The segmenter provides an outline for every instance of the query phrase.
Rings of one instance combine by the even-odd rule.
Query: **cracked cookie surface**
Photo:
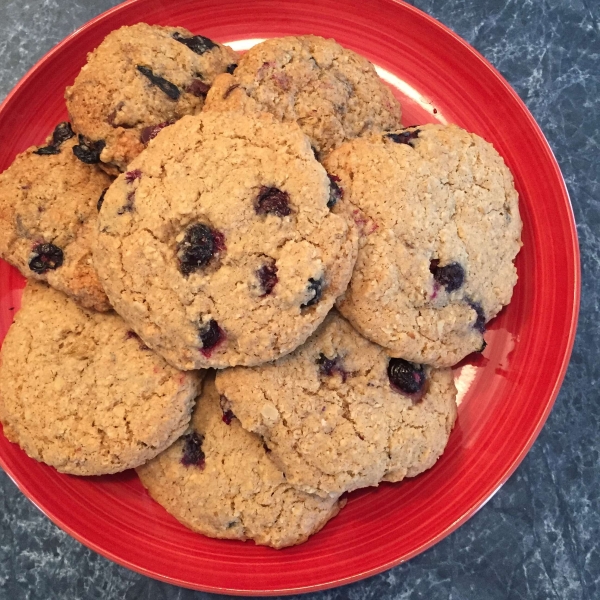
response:
[[[450,369],[423,368],[424,380],[419,394],[407,394],[392,386],[388,372],[391,360],[384,350],[360,336],[340,315],[333,311],[302,348],[278,361],[257,367],[228,369],[217,374],[216,384],[224,404],[240,421],[244,428],[262,436],[271,451],[270,456],[284,472],[289,483],[309,493],[334,496],[362,487],[375,486],[382,480],[397,481],[416,475],[431,467],[443,452],[456,417],[456,390]]]
[[[24,290],[22,306],[4,341],[1,352],[0,379],[0,416],[6,437],[21,446],[30,457],[53,466],[61,472],[77,475],[97,475],[116,472],[137,466],[152,458],[175,441],[187,427],[200,380],[198,373],[183,373],[166,364],[164,360],[147,349],[123,321],[114,313],[99,313],[81,308],[65,295],[39,282],[29,282]]]
[[[0,256],[18,269],[27,278],[47,281],[50,285],[72,297],[83,306],[106,312],[111,308],[92,263],[91,245],[96,226],[98,201],[104,190],[110,186],[112,179],[94,165],[85,164],[75,157],[73,148],[77,142],[67,124],[63,123],[56,128],[54,136],[49,137],[45,146],[33,147],[18,155],[10,167],[0,175]]]
[[[332,153],[323,163],[329,173],[338,177],[344,190],[344,203],[338,208],[356,221],[361,231],[358,257],[350,286],[338,302],[339,311],[366,337],[386,348],[392,354],[412,361],[440,366],[453,365],[470,353],[483,349],[485,324],[510,302],[517,275],[513,262],[521,246],[521,220],[512,175],[497,151],[482,138],[453,125],[426,125],[349,142]]]
[[[331,186],[326,172],[314,157],[307,139],[295,124],[279,124],[269,114],[229,116],[217,112],[187,117],[161,132],[107,192],[100,215],[94,261],[109,298],[117,311],[150,347],[180,369],[260,364],[294,350],[315,330],[348,284],[356,256],[357,234],[354,225],[328,208]]]
[[[88,55],[88,60],[71,87],[67,88],[65,95],[67,106],[74,129],[88,140],[104,144],[98,159],[115,173],[125,170],[129,162],[142,151],[149,140],[160,128],[188,114],[195,114],[201,110],[207,92],[215,77],[237,62],[238,56],[235,51],[201,36],[197,36],[180,27],[165,27],[140,23],[132,26],[126,26],[110,33],[95,51]]]
[[[333,40],[311,35],[270,39],[256,45],[242,56],[233,74],[219,75],[207,97],[206,110],[235,110],[250,111],[257,110],[269,112],[279,120],[296,122],[310,139],[314,149],[321,158],[345,141],[374,131],[392,129],[400,126],[401,110],[398,102],[367,59],[341,46]]]
[[[252,539],[258,544],[279,548],[301,543],[324,526],[326,522],[338,513],[344,502],[333,498],[325,499],[299,491],[290,485],[282,473],[270,460],[260,438],[244,430],[236,419],[226,423],[212,376],[207,376],[191,422],[191,431],[162,454],[137,470],[143,484],[154,499],[188,528],[211,537],[244,540]]]

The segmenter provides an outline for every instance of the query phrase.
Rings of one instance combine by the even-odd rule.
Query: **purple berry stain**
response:
[[[272,214],[280,217],[284,217],[290,215],[292,211],[289,205],[289,194],[275,187],[262,186],[255,203],[255,210],[257,214]]]
[[[143,144],[148,144],[150,140],[154,139],[158,134],[161,130],[173,124],[173,121],[166,121],[156,125],[144,127],[141,131],[140,139]]]
[[[387,372],[392,389],[412,398],[414,403],[419,402],[426,390],[426,375],[423,365],[415,364],[400,358],[391,358],[388,364]]]
[[[182,464],[187,467],[191,466],[195,466],[203,469],[205,465],[205,455],[202,450],[203,436],[195,432],[183,436],[183,449],[181,461]]]
[[[464,284],[465,274],[463,267],[459,263],[453,262],[443,266],[439,266],[439,260],[435,259],[430,262],[430,271],[433,275],[435,281],[446,289],[446,292],[450,293],[459,289]]]
[[[210,89],[210,86],[197,78],[192,80],[190,84],[187,86],[186,91],[197,97],[205,97]]]
[[[136,170],[129,171],[125,173],[125,179],[127,183],[132,183],[137,179],[141,178],[142,174],[141,170],[139,169],[134,169]]]
[[[199,337],[202,344],[200,351],[203,356],[209,359],[213,352],[225,339],[225,333],[218,324],[216,320],[212,319],[208,323],[204,324],[199,330]]]
[[[231,404],[227,397],[221,394],[220,399],[220,405],[222,412],[222,420],[226,425],[230,425],[235,415],[231,409]]]

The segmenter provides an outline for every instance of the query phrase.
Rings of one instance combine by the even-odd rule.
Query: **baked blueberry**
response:
[[[262,186],[255,203],[255,210],[257,214],[271,214],[281,217],[290,215],[292,211],[289,205],[289,194],[275,187]]]
[[[199,79],[196,78],[191,81],[191,83],[187,86],[186,91],[192,94],[197,97],[205,97],[210,89],[210,86]]]
[[[199,337],[202,343],[201,352],[206,356],[210,356],[212,351],[224,338],[224,333],[218,324],[216,320],[212,319],[200,328],[199,333]]]
[[[310,297],[308,301],[301,305],[301,308],[304,308],[312,306],[318,303],[321,298],[324,286],[324,282],[322,278],[319,279],[309,278],[309,283],[307,287]]]
[[[186,37],[177,32],[175,32],[172,37],[177,41],[183,44],[200,56],[213,48],[217,47],[217,44],[208,38],[203,36],[198,35],[190,37]]]
[[[470,299],[467,300],[468,305],[476,312],[477,316],[476,320],[473,326],[476,330],[482,333],[486,332],[486,316],[481,304]]]
[[[450,293],[457,290],[464,284],[465,274],[463,267],[458,262],[453,262],[443,266],[439,266],[439,260],[432,260],[430,264],[430,271],[433,275],[435,281],[444,286],[447,292]]]
[[[392,388],[407,395],[414,395],[420,393],[423,389],[426,381],[426,377],[423,365],[415,364],[400,358],[390,358],[388,365],[388,375]]]
[[[184,466],[195,466],[203,468],[205,463],[205,455],[202,449],[202,445],[204,437],[196,432],[191,433],[183,436],[183,450],[181,462]]]
[[[178,245],[178,252],[177,254],[180,264],[179,268],[182,274],[187,275],[206,265],[214,255],[218,251],[223,248],[223,236],[206,225],[201,223],[197,223],[189,227],[186,231],[184,238]]]
[[[43,243],[35,246],[32,251],[32,255],[29,261],[29,266],[31,270],[38,274],[43,274],[50,270],[54,270],[61,266],[63,263],[64,258],[62,249],[51,243]]]
[[[416,129],[412,131],[405,131],[398,133],[389,133],[384,136],[392,141],[399,144],[403,144],[412,145],[411,141],[419,137],[420,129]]]
[[[181,93],[179,89],[176,85],[162,77],[155,74],[153,72],[150,68],[142,65],[136,65],[137,70],[149,80],[151,84],[156,86],[170,98],[175,101],[179,99]]]
[[[73,153],[79,160],[87,164],[95,164],[100,162],[100,156],[105,146],[105,140],[91,141],[85,139],[83,135],[78,135],[78,145],[73,146]]]
[[[327,204],[328,208],[332,209],[338,201],[343,198],[343,188],[337,184],[340,180],[340,178],[334,175],[328,175],[330,182],[330,189],[329,198]]]
[[[278,281],[277,273],[278,269],[273,260],[273,263],[264,265],[258,269],[257,274],[263,293],[262,296],[269,295]]]

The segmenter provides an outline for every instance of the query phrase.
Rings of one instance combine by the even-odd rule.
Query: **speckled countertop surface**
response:
[[[369,599],[488,600],[522,599],[591,600],[600,598],[600,394],[597,387],[600,376],[600,298],[600,2],[596,0],[415,0],[410,2],[449,26],[487,57],[517,90],[545,132],[563,170],[575,211],[582,253],[582,303],[578,335],[566,379],[548,423],[522,465],[491,501],[461,528],[433,548],[405,564],[365,581],[329,591],[302,596],[307,600]],[[218,596],[176,588],[129,571],[92,552],[58,529],[20,493],[11,480],[0,470],[0,598],[10,600],[33,599],[171,600],[212,599]],[[0,0],[0,98],[4,98],[11,88],[45,52],[80,25],[119,2],[111,0]]]

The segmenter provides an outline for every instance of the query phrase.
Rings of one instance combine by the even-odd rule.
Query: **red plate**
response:
[[[209,591],[255,595],[302,592],[335,586],[375,574],[414,556],[453,531],[483,505],[516,468],[535,439],[547,417],[564,376],[575,333],[579,301],[579,255],[575,225],[565,185],[548,144],[530,113],[502,77],[474,50],[445,27],[409,5],[386,0],[368,1],[305,0],[292,2],[268,0],[134,0],[97,17],[57,46],[28,73],[0,107],[0,170],[8,166],[16,153],[41,140],[66,115],[62,95],[85,61],[86,55],[113,29],[142,20],[163,25],[180,25],[224,42],[306,33],[332,37],[383,67],[403,104],[405,125],[434,121],[457,123],[492,142],[513,171],[521,200],[524,247],[516,261],[520,277],[511,305],[491,324],[484,356],[464,362],[456,371],[462,395],[458,421],[445,454],[433,469],[414,480],[351,494],[347,507],[324,530],[299,547],[277,551],[247,543],[218,541],[188,532],[145,494],[133,471],[112,477],[78,478],[63,475],[26,457],[21,450],[0,435],[0,463],[26,495],[63,529],[94,550],[141,573],[184,586]],[[3,262],[0,266],[0,336],[4,336],[19,302],[23,279]]]

